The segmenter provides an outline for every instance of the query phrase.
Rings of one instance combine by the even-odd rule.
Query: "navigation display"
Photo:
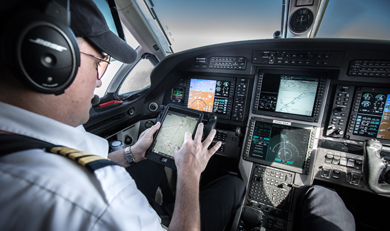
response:
[[[177,146],[181,147],[183,145],[185,132],[190,131],[188,132],[194,133],[199,118],[186,115],[176,112],[171,112],[169,110],[162,124],[152,149],[153,152],[166,155],[173,158],[174,151],[174,147]]]
[[[281,76],[280,83],[276,105],[275,112],[281,112],[308,116],[312,115],[314,103],[318,85],[318,79],[310,79],[304,77],[288,76]]]
[[[227,115],[229,108],[229,97],[231,93],[232,83],[229,81],[218,80],[196,79],[191,79],[189,89],[188,102],[187,107],[193,109],[201,111],[210,112],[214,112],[220,114]]]
[[[274,163],[277,163],[302,169],[304,168],[304,163],[306,156],[311,131],[307,129],[287,126],[256,121],[253,132],[252,141],[249,156]]]
[[[305,116],[313,116],[316,97],[319,84],[319,78],[315,77],[285,75],[269,74],[264,76],[262,83],[261,92],[257,109],[260,110]]]
[[[361,95],[359,107],[353,132],[354,135],[390,140],[390,94],[369,92],[363,92]]]

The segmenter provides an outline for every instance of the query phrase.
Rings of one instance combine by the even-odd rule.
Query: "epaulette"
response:
[[[46,152],[50,153],[59,154],[69,158],[75,161],[88,169],[93,172],[94,171],[101,168],[112,165],[118,165],[109,159],[96,155],[70,148],[67,147],[54,145],[50,143],[33,138],[20,135],[10,134],[0,134],[0,157],[21,151],[33,149],[45,149]]]
[[[92,171],[94,171],[100,168],[105,167],[111,165],[117,165],[117,164],[109,159],[96,155],[74,149],[62,146],[55,146],[53,147],[45,148],[46,152],[48,152],[65,156],[75,161],[81,165]]]

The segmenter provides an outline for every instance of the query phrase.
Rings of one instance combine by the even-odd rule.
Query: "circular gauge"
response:
[[[383,94],[379,94],[375,96],[376,100],[379,101],[384,101],[385,100],[385,96]]]
[[[290,18],[290,30],[295,33],[302,33],[308,30],[311,26],[313,24],[314,18],[313,14],[310,10],[306,8],[301,8],[303,9],[298,9],[298,10],[294,12]]]
[[[369,101],[364,101],[360,104],[364,107],[369,107],[371,104],[371,102]]]
[[[369,93],[365,93],[363,96],[364,99],[368,101],[372,98],[373,98],[373,95]]]
[[[225,82],[222,84],[226,87],[228,87],[229,86],[229,82]]]
[[[221,91],[221,87],[216,87],[216,92],[220,92]]]
[[[222,85],[222,81],[217,81],[217,86],[221,86]]]

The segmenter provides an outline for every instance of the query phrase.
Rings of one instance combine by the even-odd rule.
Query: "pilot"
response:
[[[0,186],[2,190],[0,196],[0,230],[162,230],[160,219],[155,210],[150,207],[147,199],[137,188],[135,177],[130,177],[124,167],[131,168],[146,163],[145,152],[151,144],[154,134],[160,127],[159,123],[142,133],[136,144],[126,152],[136,162],[132,167],[127,160],[124,149],[108,154],[108,145],[106,140],[85,131],[82,125],[88,121],[94,89],[101,86],[101,80],[111,57],[126,63],[135,62],[136,52],[109,30],[104,18],[92,0],[70,0],[71,23],[70,27],[74,34],[66,27],[56,21],[67,22],[66,17],[56,16],[63,14],[62,1],[36,1],[20,0],[2,2],[0,13],[2,21],[0,43],[1,48],[0,79],[0,173]],[[175,147],[175,157],[177,168],[177,184],[175,204],[169,230],[208,230],[223,230],[227,223],[241,204],[244,192],[244,183],[236,176],[223,176],[200,190],[200,177],[209,160],[222,144],[218,143],[208,150],[216,131],[214,129],[202,143],[201,138],[204,124],[200,124],[193,140],[190,133],[185,133],[185,140],[181,148]],[[70,61],[69,75],[66,70],[67,66],[50,73],[52,67],[60,66]],[[36,76],[37,70],[49,76],[42,80],[40,75]],[[65,80],[61,83],[56,77],[63,77],[65,71]],[[80,66],[72,67],[73,63],[78,63],[78,54]],[[74,76],[73,69],[77,72]]]

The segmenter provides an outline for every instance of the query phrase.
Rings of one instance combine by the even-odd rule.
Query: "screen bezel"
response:
[[[351,110],[350,118],[347,129],[346,135],[347,139],[351,140],[364,141],[368,140],[369,139],[375,139],[379,140],[382,144],[389,145],[390,145],[390,140],[382,139],[378,138],[374,138],[367,136],[355,135],[353,132],[353,128],[355,127],[356,121],[352,121],[351,118],[355,116],[356,119],[358,114],[359,113],[357,109],[356,111]],[[358,96],[359,94],[363,94],[365,92],[373,93],[377,93],[390,94],[390,89],[382,88],[377,88],[361,87],[355,91],[354,97],[353,99],[353,103],[356,103],[357,100],[359,100],[359,103],[362,96]],[[349,131],[353,125],[352,132]],[[382,115],[381,119],[382,117],[383,119],[383,113]]]
[[[280,71],[268,70],[266,71],[260,72],[258,77],[256,81],[255,98],[253,101],[252,108],[252,112],[255,114],[290,119],[312,122],[319,122],[319,120],[321,113],[316,114],[315,110],[321,111],[323,107],[323,102],[325,102],[324,97],[325,97],[324,92],[325,87],[326,89],[326,79],[329,74],[326,72],[319,72],[297,71],[290,71],[292,70]],[[301,77],[318,78],[318,84],[313,106],[313,111],[311,116],[303,115],[292,114],[280,112],[263,110],[258,108],[259,101],[260,101],[260,96],[262,91],[263,85],[259,88],[259,78],[265,79],[264,78],[271,75],[279,75],[279,82],[281,76],[294,76]],[[256,98],[258,96],[259,98]]]
[[[262,164],[273,167],[294,172],[301,174],[305,174],[309,170],[307,167],[307,161],[310,157],[310,153],[313,151],[313,147],[310,146],[311,141],[312,143],[315,128],[313,126],[291,122],[290,124],[283,123],[283,121],[275,120],[260,118],[254,118],[248,123],[252,124],[253,121],[254,125],[256,122],[267,123],[273,125],[282,125],[295,128],[304,129],[309,131],[309,139],[307,143],[307,147],[305,155],[305,159],[302,168],[278,163],[260,159],[255,157],[250,156],[249,153],[252,147],[252,140],[253,136],[252,125],[250,125],[251,129],[247,132],[246,140],[243,142],[247,145],[244,151],[244,160],[250,161],[256,163]],[[250,135],[250,143],[248,141]],[[246,150],[248,153],[246,154]]]
[[[159,122],[161,123],[161,128],[168,113],[172,112],[181,114],[192,117],[197,119],[197,122],[195,126],[194,131],[192,131],[192,138],[194,138],[195,133],[200,122],[201,123],[204,115],[203,112],[191,109],[189,109],[185,107],[173,104],[170,104],[165,107],[164,111],[162,111],[156,120],[156,123]],[[174,162],[174,157],[167,154],[158,152],[154,152],[153,149],[157,141],[157,138],[160,131],[160,128],[154,135],[152,144],[151,145],[146,154],[146,157],[151,160],[158,163],[162,164],[173,169],[176,169],[176,166]]]

